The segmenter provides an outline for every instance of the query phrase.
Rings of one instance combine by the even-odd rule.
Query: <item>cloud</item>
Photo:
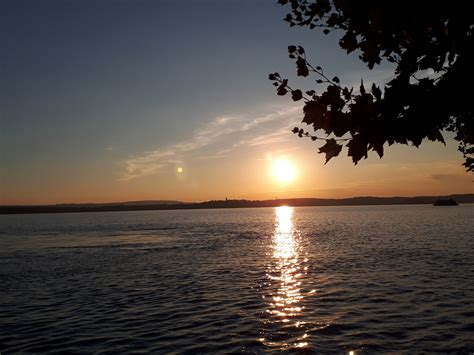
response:
[[[293,137],[289,133],[289,129],[279,129],[274,132],[266,134],[262,134],[251,138],[244,139],[234,144],[234,148],[241,146],[252,146],[265,145],[279,143],[286,141],[289,137]]]
[[[386,68],[382,69],[377,69],[361,71],[355,71],[347,73],[343,78],[346,87],[353,87],[355,93],[359,93],[359,89],[362,78],[363,82],[366,89],[371,87],[373,83],[379,86],[384,87],[388,82],[395,78],[395,68]],[[443,75],[443,72],[436,73],[431,69],[427,69],[425,70],[421,70],[415,73],[414,77],[410,77],[410,83],[413,84],[417,82],[417,80],[424,78],[436,79]]]
[[[394,69],[372,69],[374,70],[358,71],[350,72],[343,77],[344,86],[350,87],[354,87],[354,92],[358,93],[360,85],[362,78],[365,87],[369,88],[373,83],[377,85],[383,86],[395,77]]]
[[[199,158],[210,158],[221,157],[230,153],[238,147],[260,145],[281,142],[285,134],[289,136],[288,128],[292,125],[301,113],[301,107],[286,107],[256,117],[246,116],[224,116],[218,117],[196,130],[190,138],[165,147],[159,147],[151,151],[145,152],[139,156],[131,157],[124,162],[125,168],[125,173],[121,180],[130,180],[155,174],[164,168],[179,161],[183,156],[217,145],[216,152],[201,155]]]

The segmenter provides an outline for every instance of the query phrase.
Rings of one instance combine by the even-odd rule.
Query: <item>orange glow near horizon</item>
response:
[[[130,179],[123,179],[123,167],[113,158],[91,164],[85,162],[72,167],[65,165],[49,163],[48,169],[28,170],[2,169],[3,178],[0,190],[0,205],[60,204],[79,203],[103,203],[150,200],[172,200],[190,202],[230,199],[266,200],[277,198],[348,198],[356,196],[378,196],[382,197],[401,196],[443,196],[470,193],[472,189],[472,175],[466,174],[459,160],[429,161],[431,154],[425,153],[414,163],[407,160],[408,154],[414,154],[407,148],[393,148],[382,161],[373,156],[355,167],[349,159],[336,159],[324,166],[324,158],[300,147],[283,146],[277,147],[252,146],[223,156],[214,156],[202,158],[184,155],[175,160],[167,162],[154,173]],[[432,153],[446,159],[441,148]],[[153,168],[153,161],[148,164]]]

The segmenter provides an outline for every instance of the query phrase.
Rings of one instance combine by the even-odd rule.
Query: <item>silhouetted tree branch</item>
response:
[[[282,96],[290,93],[294,101],[305,100],[302,123],[312,126],[314,132],[323,131],[326,135],[326,139],[296,127],[292,131],[302,137],[326,141],[318,152],[326,154],[326,162],[340,153],[343,147],[341,142],[347,142],[348,154],[356,165],[372,149],[382,158],[385,144],[412,144],[417,147],[426,139],[444,142],[442,131],[454,132],[465,160],[463,164],[467,171],[474,171],[474,103],[472,91],[474,80],[474,3],[468,2],[415,1],[410,2],[365,0],[278,0],[280,4],[292,7],[285,20],[292,26],[322,27],[325,34],[338,30],[342,35],[339,41],[340,47],[348,53],[360,51],[359,57],[371,69],[384,59],[395,64],[395,77],[382,88],[374,84],[366,89],[362,80],[358,91],[341,85],[338,76],[330,78],[320,66],[314,66],[307,60],[305,50],[300,46],[288,46],[289,56],[295,61],[298,76],[313,78],[320,89],[303,92],[288,85],[288,80],[275,73],[268,75],[277,88],[277,94]],[[419,75],[424,72],[432,73],[425,78]]]

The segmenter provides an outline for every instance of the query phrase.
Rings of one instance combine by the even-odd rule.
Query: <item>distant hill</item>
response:
[[[132,206],[155,205],[164,205],[181,204],[184,202],[172,200],[143,200],[141,201],[129,201],[123,202],[101,203],[81,203],[61,204],[57,204],[53,206],[70,207],[85,207],[108,206]]]
[[[93,212],[119,211],[162,210],[190,209],[231,208],[274,207],[283,205],[296,206],[343,206],[366,205],[387,205],[420,204],[432,204],[438,199],[453,199],[461,204],[466,203],[474,203],[474,194],[456,194],[458,195],[438,196],[394,197],[357,197],[338,199],[303,198],[289,199],[259,200],[217,200],[195,203],[190,203],[168,200],[134,201],[114,203],[69,204],[47,205],[0,206],[0,214],[52,213]]]

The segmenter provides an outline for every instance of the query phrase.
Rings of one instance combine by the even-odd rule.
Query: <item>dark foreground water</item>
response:
[[[274,352],[361,353],[398,352],[413,353],[474,353],[474,204],[456,207],[410,206],[336,207],[133,212],[0,216],[0,353],[7,354],[14,352],[115,353],[121,352],[256,353]]]

